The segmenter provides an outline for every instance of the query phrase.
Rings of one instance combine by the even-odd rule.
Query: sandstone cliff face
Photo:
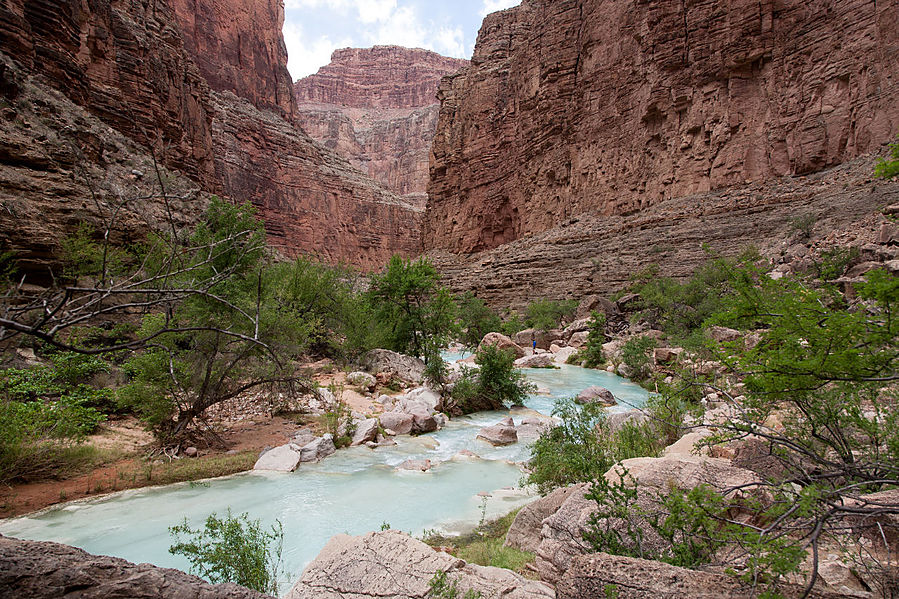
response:
[[[71,100],[139,144],[153,149],[165,162],[203,184],[212,184],[213,178],[211,116],[207,100],[208,87],[196,67],[184,53],[181,37],[174,25],[174,13],[165,2],[144,3],[115,0],[9,0],[0,7],[0,50],[21,65],[24,71],[45,76],[44,82],[58,89]]]
[[[369,49],[345,49],[334,51],[331,62],[313,75],[297,81],[295,88],[300,122],[304,130],[314,138],[350,161],[352,165],[393,191],[423,206],[428,176],[429,151],[437,123],[438,109],[436,91],[441,77],[457,71],[469,61],[443,57],[430,51],[389,46],[377,46]]]
[[[254,0],[171,0],[184,40],[185,47],[209,85],[216,91],[229,91],[249,101],[259,109],[276,111],[288,119],[293,118],[295,111],[291,78],[286,68],[287,54],[282,35],[284,19],[284,6],[282,1],[259,2]]]
[[[899,183],[872,179],[874,159],[861,158],[812,175],[751,184],[671,199],[629,215],[582,215],[542,233],[527,236],[494,249],[464,256],[440,250],[429,253],[443,276],[443,282],[456,291],[470,290],[493,306],[521,308],[537,298],[578,299],[591,294],[610,294],[629,286],[632,275],[655,263],[663,276],[684,277],[709,258],[705,246],[720,255],[733,256],[751,244],[772,258],[785,250],[798,235],[790,220],[799,215],[811,215],[815,220],[812,237],[826,246],[854,246],[866,253],[865,239],[843,239],[832,232],[874,216],[875,212],[890,204],[899,204]],[[893,246],[887,259],[899,259],[899,248]]]
[[[489,249],[529,234],[547,231],[582,213],[627,216],[676,198],[751,181],[762,182],[779,176],[814,172],[879,148],[899,127],[899,2],[828,1],[811,5],[802,1],[698,0],[686,3],[633,0],[526,0],[518,7],[485,18],[470,67],[440,83],[441,112],[432,155],[429,209],[423,231],[427,246],[461,253]]]
[[[392,254],[414,255],[420,251],[420,221],[422,210],[411,205],[354,169],[345,161],[313,142],[302,130],[273,113],[261,111],[229,93],[213,94],[216,111],[213,123],[217,176],[226,195],[235,198],[251,198],[260,209],[271,243],[289,255],[314,254],[329,262],[345,261],[365,269],[380,268]]]
[[[420,210],[396,197],[311,140],[292,120],[293,100],[280,33],[281,5],[276,1],[228,5],[159,0],[150,4],[116,0],[37,0],[33,2],[11,1],[0,7],[0,85],[3,91],[0,123],[0,248],[13,251],[22,272],[48,280],[63,237],[85,221],[101,232],[116,212],[113,239],[133,240],[152,228],[167,227],[152,155],[159,157],[177,227],[190,226],[201,214],[211,193],[259,206],[273,243],[290,255],[304,251],[367,268],[379,267],[392,253],[413,254],[420,248]],[[182,40],[180,21],[190,33]]]

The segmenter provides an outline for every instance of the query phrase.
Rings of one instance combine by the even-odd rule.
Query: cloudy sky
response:
[[[489,13],[519,4],[521,0],[285,0],[285,15],[284,35],[289,57],[288,67],[294,80],[311,74],[330,61],[330,55],[334,49],[346,47],[367,47],[390,44],[426,48],[448,56],[463,58],[470,58],[483,17]]]

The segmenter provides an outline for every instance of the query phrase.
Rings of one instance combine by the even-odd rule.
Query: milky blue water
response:
[[[342,450],[317,464],[303,464],[295,473],[249,473],[207,481],[123,492],[96,499],[70,503],[29,516],[0,521],[0,533],[20,538],[57,541],[82,548],[90,552],[187,570],[189,565],[183,558],[167,553],[172,540],[167,529],[185,518],[197,529],[211,512],[223,514],[229,507],[233,513],[247,512],[266,526],[280,520],[284,529],[284,571],[281,591],[286,591],[334,533],[358,534],[379,529],[384,522],[393,528],[417,534],[428,528],[455,533],[475,524],[482,518],[483,500],[478,493],[490,492],[486,502],[487,518],[502,515],[534,498],[530,491],[518,489],[522,473],[518,464],[529,459],[527,442],[495,448],[475,437],[479,429],[509,416],[510,412],[486,412],[455,419],[439,432],[418,437],[397,437],[397,446],[372,449],[361,447]],[[570,396],[591,385],[606,386],[621,402],[616,411],[644,405],[647,391],[621,378],[605,372],[564,365],[559,369],[526,369],[526,376],[549,394],[530,396],[525,406],[548,415],[559,398]],[[406,459],[429,459],[436,465],[428,472],[401,471],[394,468]],[[478,454],[480,460],[457,456],[464,448]],[[524,413],[515,410],[513,417],[519,424]]]

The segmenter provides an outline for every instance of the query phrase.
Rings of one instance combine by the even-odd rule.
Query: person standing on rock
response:
[[[536,338],[535,333],[533,330],[531,334],[532,340],[532,349],[534,354],[536,354]]]

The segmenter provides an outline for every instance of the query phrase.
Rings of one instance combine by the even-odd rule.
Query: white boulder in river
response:
[[[555,597],[554,589],[543,582],[528,580],[509,570],[475,565],[442,552],[438,552],[427,545],[400,532],[390,530],[370,533],[356,537],[338,535],[332,538],[317,557],[305,570],[300,580],[284,599],[370,599],[377,597],[396,599],[419,599],[430,596],[430,582],[438,572],[445,572],[448,583],[456,582],[459,597],[464,597],[469,590],[483,597],[502,597],[506,599],[551,599]]]
[[[258,459],[254,466],[254,470],[261,471],[292,472],[297,468],[301,460],[301,455],[298,446],[292,443],[277,447],[266,452]]]

